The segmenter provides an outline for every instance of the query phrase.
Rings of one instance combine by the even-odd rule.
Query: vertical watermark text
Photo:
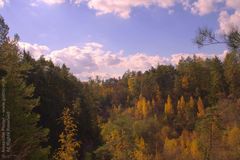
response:
[[[6,110],[6,97],[5,93],[6,93],[5,89],[6,83],[5,78],[2,78],[2,84],[1,103],[1,113],[2,111],[1,120],[1,159],[9,159],[11,156],[11,138],[10,131],[11,133],[10,124],[10,112]]]

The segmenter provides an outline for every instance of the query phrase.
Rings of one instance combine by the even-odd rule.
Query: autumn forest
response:
[[[98,77],[83,81],[74,76],[66,65],[57,65],[43,56],[36,60],[32,57],[30,52],[19,49],[18,44],[20,37],[16,34],[14,38],[8,36],[9,28],[1,16],[0,21],[0,62],[1,84],[1,104],[5,103],[6,109],[1,111],[1,115],[10,120],[10,137],[11,142],[5,144],[1,138],[2,159],[21,160],[135,160],[240,160],[240,154],[240,33],[234,30],[222,39],[229,51],[224,58],[214,57],[205,59],[197,56],[182,58],[177,65],[159,65],[144,72],[138,71],[126,71],[124,75],[118,78],[101,79]],[[202,47],[220,42],[208,28],[201,28],[195,38],[195,45]],[[1,137],[6,137],[5,133],[1,131]],[[6,127],[1,122],[1,128]],[[11,115],[5,114],[5,110]],[[5,150],[6,144],[8,148]]]

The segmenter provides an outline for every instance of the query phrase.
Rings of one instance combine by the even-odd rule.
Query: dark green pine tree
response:
[[[11,140],[10,147],[10,151],[9,155],[14,155],[14,159],[17,160],[29,159],[30,160],[47,159],[48,155],[49,149],[48,147],[44,148],[41,147],[40,143],[46,140],[46,137],[48,133],[48,130],[40,128],[36,125],[39,120],[39,115],[33,113],[32,111],[34,107],[38,104],[38,99],[34,98],[33,97],[34,88],[33,85],[26,85],[25,80],[25,75],[31,67],[31,65],[23,62],[21,53],[17,46],[17,39],[11,40],[7,36],[8,31],[8,27],[5,23],[3,18],[0,17],[0,56],[0,69],[6,71],[5,82],[6,111],[10,113],[10,136]],[[1,90],[4,88],[2,86]]]
[[[226,79],[227,85],[228,83],[229,91],[230,95],[236,98],[239,98],[240,96],[240,54],[236,52],[233,51],[233,52],[227,54],[227,55],[224,61],[224,74]]]
[[[210,70],[210,82],[211,84],[209,96],[209,101],[211,104],[215,104],[216,103],[218,99],[223,97],[227,90],[227,85],[225,80],[224,73],[223,65],[221,61],[218,57],[215,57],[211,59],[206,60]]]
[[[196,126],[196,130],[198,137],[200,148],[200,149],[203,154],[204,160],[211,160],[220,159],[221,154],[219,154],[222,150],[221,145],[221,141],[223,134],[223,129],[224,131],[223,124],[223,123],[221,119],[219,111],[218,112],[217,107],[210,107],[212,108],[208,108],[206,113],[197,124]]]

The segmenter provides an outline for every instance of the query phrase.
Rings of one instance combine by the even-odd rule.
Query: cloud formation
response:
[[[97,11],[96,15],[100,15],[109,14],[111,13],[125,19],[129,18],[131,13],[132,9],[136,7],[144,7],[148,8],[150,6],[159,6],[157,7],[168,9],[168,12],[172,12],[174,11],[173,6],[177,5],[181,5],[185,10],[189,10],[191,13],[196,14],[201,16],[206,15],[210,13],[220,11],[222,6],[226,5],[225,6],[232,9],[239,10],[240,8],[240,1],[236,0],[123,0],[119,1],[115,0],[72,0],[70,1],[74,4],[80,5],[82,3],[87,3],[88,7]]]
[[[237,10],[240,10],[240,1],[238,0],[226,0],[226,6]]]
[[[210,13],[217,10],[217,4],[221,2],[223,2],[223,0],[200,0],[193,2],[193,3],[191,7],[191,11],[196,14],[198,14],[202,16]]]
[[[49,5],[60,4],[66,3],[67,2],[73,5],[77,5],[78,6],[84,3],[88,6],[89,9],[92,9],[96,11],[96,15],[98,16],[108,14],[113,14],[121,18],[126,19],[130,18],[131,16],[132,9],[138,7],[143,7],[147,8],[151,6],[156,6],[160,8],[167,9],[167,10],[169,14],[173,14],[174,12],[174,6],[178,5],[184,8],[184,10],[189,11],[194,14],[202,16],[209,14],[213,12],[217,12],[219,13],[224,11],[222,10],[230,10],[228,9],[234,10],[236,14],[240,11],[240,1],[238,0],[34,0],[37,2],[41,2],[45,3]],[[2,5],[5,0],[0,0],[0,6]],[[37,3],[32,3],[31,6],[36,6]],[[218,15],[221,16],[221,14]]]
[[[47,46],[32,44],[24,42],[20,42],[19,46],[23,49],[29,50],[35,59],[39,59],[40,55],[44,55],[46,59],[51,59],[55,64],[60,65],[65,64],[69,67],[71,72],[76,76],[82,80],[86,80],[90,77],[100,76],[102,78],[119,77],[123,75],[127,70],[141,71],[145,71],[160,64],[171,64],[176,65],[181,58],[192,57],[193,54],[182,53],[174,54],[168,57],[162,57],[158,55],[149,55],[145,53],[136,53],[129,55],[125,55],[122,51],[116,52],[110,51],[105,49],[102,44],[97,43],[93,42],[91,43],[87,43],[81,47],[77,46],[71,46],[59,50],[55,50],[51,51]],[[216,55],[214,54],[209,55],[202,53],[196,53],[195,55],[205,58],[212,57]],[[220,55],[217,55],[221,58],[224,57],[224,53]]]
[[[236,29],[240,31],[240,10],[238,11],[239,10],[235,11],[232,15],[229,15],[227,11],[224,11],[220,12],[218,20],[219,24],[219,29],[220,33],[224,34],[228,34],[232,29]]]
[[[65,2],[70,2],[70,3],[75,5],[79,5],[83,3],[86,3],[89,8],[95,10],[96,10],[96,15],[114,14],[124,19],[130,18],[131,12],[133,8],[139,7],[143,7],[147,8],[150,6],[156,6],[160,8],[163,8],[168,10],[168,12],[173,13],[173,6],[177,5],[178,4],[182,5],[185,10],[189,10],[193,13],[201,15],[204,15],[212,12],[217,9],[216,8],[216,4],[225,1],[223,0],[197,0],[193,1],[189,0],[36,0],[42,2],[48,4],[48,5],[61,4]],[[234,5],[233,2],[228,2],[229,6]]]
[[[7,2],[8,4],[8,0],[0,0],[0,8],[3,8],[4,7]]]
[[[48,54],[50,50],[47,46],[44,45],[32,44],[25,42],[19,42],[18,44],[21,49],[26,51],[30,51],[29,52],[33,58],[37,59]]]
[[[130,17],[130,15],[132,8],[137,7],[148,7],[152,5],[154,5],[158,6],[162,8],[169,8],[175,5],[175,0],[123,0],[119,1],[113,0],[89,0],[88,3],[89,8],[93,9],[97,11],[97,15],[101,15],[105,14],[112,13],[125,19]]]
[[[61,4],[65,3],[65,0],[38,0],[38,1],[46,4],[49,5]]]

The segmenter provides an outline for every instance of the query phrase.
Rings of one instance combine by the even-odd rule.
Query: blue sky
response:
[[[213,46],[200,49],[192,42],[199,27],[207,26],[220,34],[228,32],[231,25],[240,26],[240,1],[236,0],[131,0],[29,0],[0,0],[0,13],[5,19],[10,28],[10,35],[17,33],[20,35],[21,41],[20,47],[27,49],[37,58],[42,54],[51,59],[56,63],[66,63],[71,69],[73,73],[83,79],[90,76],[101,75],[104,77],[119,76],[128,69],[135,70],[145,70],[154,65],[161,63],[172,63],[174,55],[186,55],[197,54],[205,56],[216,54],[221,55],[226,48],[225,46]],[[135,67],[126,63],[131,60],[137,63]],[[117,63],[112,64],[113,60]]]

